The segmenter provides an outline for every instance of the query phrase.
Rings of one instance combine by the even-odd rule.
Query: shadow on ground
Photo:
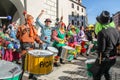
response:
[[[66,76],[60,76],[59,79],[62,80],[86,80],[88,79],[80,78],[73,78]]]

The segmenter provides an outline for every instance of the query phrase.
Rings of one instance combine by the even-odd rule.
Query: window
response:
[[[77,6],[77,10],[79,10],[79,6]]]
[[[80,4],[80,0],[78,0],[79,5]]]
[[[83,27],[83,23],[82,21],[82,25]]]
[[[74,8],[74,4],[72,2],[72,8]]]
[[[77,14],[77,18],[79,18],[79,14]]]
[[[81,8],[82,13],[83,12],[83,8]]]
[[[72,20],[72,25],[74,25],[74,20]]]
[[[80,23],[78,22],[80,21],[77,21],[77,25],[78,27]]]
[[[72,16],[74,16],[74,12],[72,12]]]
[[[83,19],[83,14],[82,16],[82,21]]]

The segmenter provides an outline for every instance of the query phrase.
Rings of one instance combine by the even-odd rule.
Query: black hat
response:
[[[112,22],[112,17],[110,17],[110,13],[107,11],[101,11],[103,12],[99,15],[101,16],[97,16],[96,19],[98,22],[102,24],[106,24]]]
[[[44,22],[52,22],[48,17]]]

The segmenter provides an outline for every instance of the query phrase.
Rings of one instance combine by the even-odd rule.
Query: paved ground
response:
[[[37,79],[40,80],[93,80],[90,78],[88,78],[85,64],[85,60],[91,58],[95,58],[95,56],[91,56],[89,57],[83,56],[85,57],[80,56],[77,60],[73,60],[71,63],[67,63],[62,65],[59,67],[54,67],[54,70],[49,74],[45,75],[41,75],[37,76]],[[120,80],[120,58],[119,56],[118,61],[115,66],[111,69],[111,73],[113,78],[112,80]],[[25,73],[24,74],[23,80],[28,80],[27,77],[28,77],[28,73],[27,72]],[[104,80],[104,79],[105,78],[101,79]]]

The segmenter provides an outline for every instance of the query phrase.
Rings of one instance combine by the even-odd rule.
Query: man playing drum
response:
[[[44,43],[39,39],[39,38],[37,34],[37,32],[33,24],[34,22],[34,20],[32,19],[34,19],[31,15],[27,14],[25,14],[25,17],[26,23],[18,27],[17,36],[18,39],[20,40],[22,52],[21,51],[22,63],[22,67],[23,71],[22,74],[23,76],[24,70],[25,56],[26,56],[27,50],[33,49],[34,48],[33,44],[34,46],[34,41],[35,41],[40,44]],[[34,75],[30,74],[29,78],[33,78],[33,76]],[[22,80],[22,76],[21,76],[21,80]]]
[[[50,45],[51,39],[51,30],[50,25],[52,21],[48,18],[44,21],[45,23],[45,24],[44,26],[41,22],[41,19],[40,19],[42,15],[44,12],[44,10],[41,10],[41,12],[38,17],[37,16],[36,22],[39,26],[40,28],[41,26],[41,34],[42,32],[41,36],[41,40],[45,42],[41,45],[42,50],[43,49],[48,49],[46,48]]]

